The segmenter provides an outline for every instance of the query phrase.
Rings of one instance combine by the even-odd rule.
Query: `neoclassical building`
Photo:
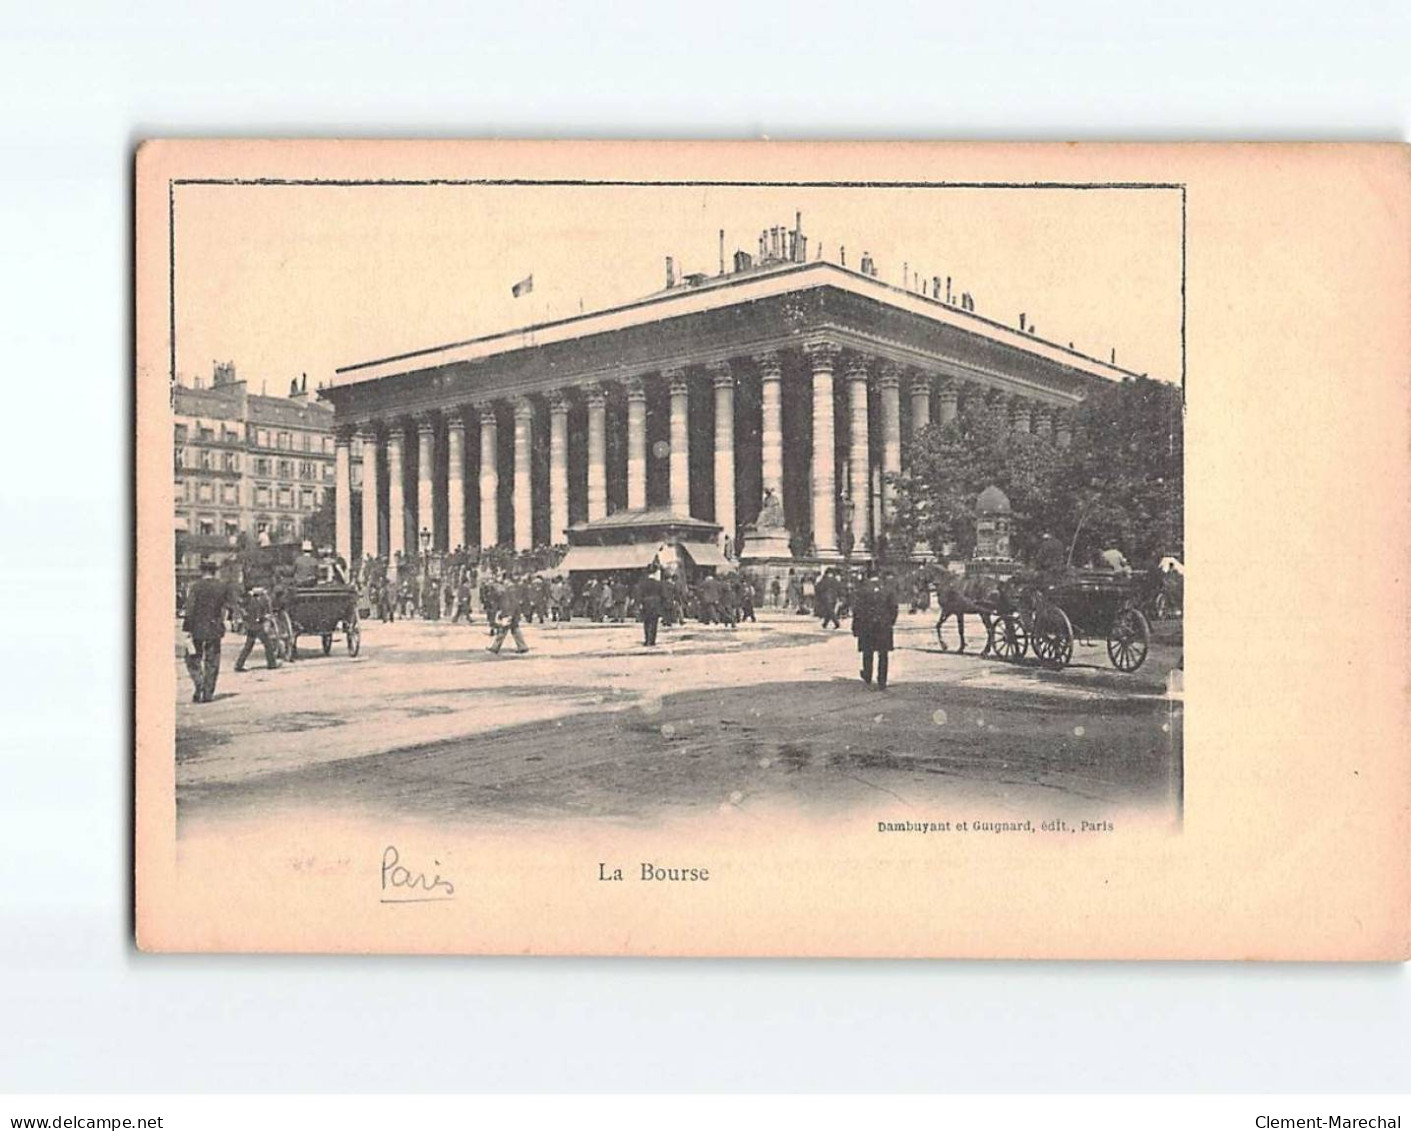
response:
[[[1136,374],[977,314],[969,304],[886,284],[870,273],[822,261],[804,262],[789,243],[773,255],[762,238],[760,262],[737,253],[734,271],[687,277],[637,302],[512,331],[346,366],[320,394],[335,407],[336,542],[343,555],[414,553],[426,540],[438,549],[505,544],[519,549],[566,542],[566,528],[624,510],[669,510],[716,523],[735,545],[771,494],[791,535],[802,535],[818,559],[834,556],[845,543],[863,553],[890,500],[884,475],[902,471],[903,438],[928,424],[950,422],[966,398],[983,397],[1003,407],[1012,427],[1068,442],[1071,410],[1096,383]],[[353,453],[361,460],[362,492],[352,490]]]

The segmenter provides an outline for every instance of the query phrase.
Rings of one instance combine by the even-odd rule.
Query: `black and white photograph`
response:
[[[1016,832],[1044,821],[1092,835],[1134,815],[1179,827],[1182,771],[1183,413],[1183,186],[1171,184],[338,183],[177,181],[170,187],[176,702],[176,794],[179,831],[306,808],[457,822],[654,822],[669,814],[875,811],[902,828],[964,803],[983,821]]]

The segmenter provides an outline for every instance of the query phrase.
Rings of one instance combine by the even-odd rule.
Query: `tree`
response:
[[[1086,562],[1094,550],[1116,545],[1134,561],[1145,561],[1160,553],[1180,551],[1183,526],[1183,412],[1179,389],[1140,377],[1095,389],[1075,412],[1071,445],[1063,451],[1051,437],[1011,431],[1001,408],[971,397],[953,423],[923,429],[911,443],[909,472],[890,479],[896,491],[896,507],[886,533],[897,549],[925,542],[938,554],[948,545],[955,557],[968,558],[974,553],[975,499],[991,483],[1005,492],[1013,509],[1012,543],[1016,557],[1027,560],[1046,530],[1072,546],[1074,563]]]
[[[335,545],[335,509],[336,487],[329,487],[324,490],[320,506],[313,512],[302,519],[302,538],[312,542],[315,548]]]

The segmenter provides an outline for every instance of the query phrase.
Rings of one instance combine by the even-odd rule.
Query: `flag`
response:
[[[512,286],[512,297],[517,298],[532,292],[533,288],[533,276],[532,274]]]

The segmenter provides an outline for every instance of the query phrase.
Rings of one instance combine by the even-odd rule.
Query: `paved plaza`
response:
[[[814,619],[770,610],[736,629],[695,624],[664,631],[657,649],[642,648],[638,624],[528,626],[529,654],[488,655],[486,627],[414,620],[365,624],[361,656],[350,659],[340,640],[327,658],[312,638],[295,665],[232,671],[241,638],[227,636],[220,686],[212,704],[192,705],[182,672],[176,746],[179,810],[184,822],[325,806],[348,811],[453,820],[587,818],[633,821],[705,807],[793,804],[826,811],[889,795],[900,814],[962,797],[1004,810],[1100,816],[1131,806],[1175,812],[1180,792],[1181,704],[1169,691],[1168,673],[1181,657],[1178,645],[1157,643],[1140,672],[1128,676],[1111,669],[1101,642],[1076,647],[1072,666],[1058,673],[939,650],[932,613],[901,615],[889,691],[875,691],[858,680],[858,658],[848,629],[823,631]]]

